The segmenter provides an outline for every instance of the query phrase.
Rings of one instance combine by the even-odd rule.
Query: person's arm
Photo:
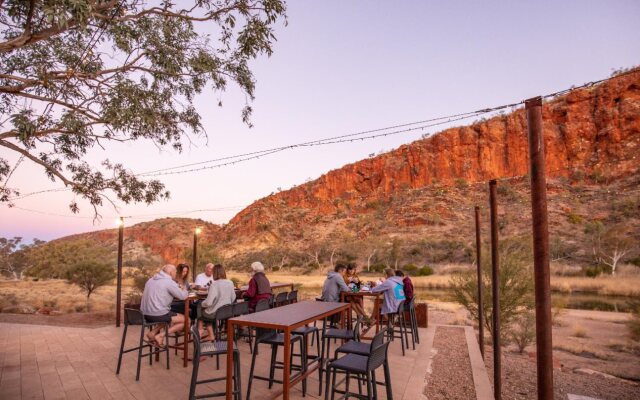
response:
[[[218,296],[218,289],[216,285],[211,285],[210,289],[209,287],[207,298],[202,302],[202,306],[203,308],[207,308],[211,306],[216,300]]]
[[[244,293],[244,297],[252,298],[256,296],[257,292],[257,285],[255,281],[256,280],[252,278],[249,282],[248,288],[246,292]]]
[[[339,290],[341,292],[349,292],[350,290],[346,283],[345,283],[344,279],[340,279],[338,280]]]
[[[390,288],[390,283],[391,281],[387,279],[387,280],[376,286],[371,289],[371,292],[375,293],[380,292],[382,292]]]
[[[171,281],[171,284],[169,284],[168,289],[170,293],[173,297],[178,299],[181,300],[185,300],[188,296],[188,291],[185,289],[181,289],[175,281]]]

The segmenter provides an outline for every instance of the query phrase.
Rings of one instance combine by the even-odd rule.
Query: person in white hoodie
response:
[[[226,271],[222,265],[218,264],[213,267],[212,274],[213,280],[208,290],[207,298],[201,302],[198,309],[199,325],[200,334],[203,335],[203,326],[206,322],[207,331],[212,341],[215,340],[212,325],[215,321],[217,310],[222,306],[234,303],[236,299],[235,288],[233,282],[226,277]]]
[[[144,291],[142,297],[140,309],[147,321],[161,323],[170,324],[168,332],[173,333],[183,329],[185,319],[184,315],[173,312],[170,309],[173,299],[184,300],[188,297],[188,290],[179,287],[175,280],[177,271],[175,265],[167,264],[162,269],[162,270],[146,282]],[[148,340],[161,346],[164,344],[164,324],[159,324],[146,334]]]
[[[395,269],[387,268],[384,270],[386,279],[381,283],[370,290],[374,293],[379,292],[384,292],[384,300],[381,311],[381,315],[398,312],[397,311],[400,301],[406,300],[402,278],[395,275]]]

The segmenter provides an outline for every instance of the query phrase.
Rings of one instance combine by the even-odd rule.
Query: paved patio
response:
[[[167,371],[162,361],[150,367],[146,358],[142,365],[140,382],[135,381],[136,354],[132,353],[124,355],[120,376],[114,375],[122,329],[113,327],[81,328],[15,324],[0,324],[0,399],[183,399],[187,397],[191,371],[190,367],[182,368],[181,352],[177,356],[171,353],[171,369]],[[420,330],[422,342],[413,350],[409,350],[404,358],[401,354],[400,341],[396,340],[390,347],[390,364],[394,399],[421,399],[430,360],[434,328]],[[240,343],[242,371],[243,397],[246,393],[246,387],[251,358],[246,343]],[[221,358],[221,369],[216,371],[214,359],[204,361],[201,365],[201,376],[221,376],[224,372],[224,358]],[[254,380],[251,398],[260,399],[269,397],[267,382]],[[262,375],[268,374],[269,353],[265,351],[257,358],[260,362],[256,367],[256,372]],[[308,399],[316,399],[318,391],[317,372],[309,377]],[[208,390],[223,390],[224,382],[210,385],[199,385],[198,394]],[[292,398],[302,398],[301,385],[297,384],[292,390]],[[137,329],[133,329],[128,336],[128,344],[135,345]],[[387,398],[381,385],[378,392],[380,398]]]

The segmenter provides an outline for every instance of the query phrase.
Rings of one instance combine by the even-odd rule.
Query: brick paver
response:
[[[182,368],[181,352],[176,356],[171,352],[171,370],[165,369],[164,354],[160,362],[149,365],[148,358],[142,361],[141,381],[135,382],[136,353],[125,354],[120,375],[115,375],[115,370],[122,330],[114,327],[82,328],[12,324],[4,324],[0,325],[0,399],[149,399],[158,400],[187,398],[191,372],[191,367]],[[413,397],[416,393],[415,382],[422,382],[426,371],[413,367],[421,364],[429,350],[424,342],[414,351],[408,351],[405,357],[401,356],[400,343],[397,339],[390,347],[390,361],[394,399],[403,399],[407,385],[411,380]],[[213,377],[224,375],[225,359],[221,356],[219,372],[215,367],[215,359],[207,360],[201,364],[201,376]],[[246,343],[240,343],[242,369],[243,397],[245,393],[251,357]],[[258,358],[256,373],[267,375],[270,353],[265,345]],[[258,399],[267,397],[270,392],[266,382],[254,380],[251,398]],[[317,399],[318,384],[316,371],[309,379],[307,398]],[[198,393],[224,389],[224,382],[199,386]],[[138,330],[130,329],[127,346],[135,346]],[[292,398],[302,398],[301,383],[292,388]],[[380,398],[385,398],[384,389],[380,385],[378,393]],[[427,330],[422,329],[420,337],[427,338]],[[379,379],[383,376],[380,370]]]

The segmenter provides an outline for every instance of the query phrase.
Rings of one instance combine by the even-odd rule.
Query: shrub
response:
[[[536,333],[535,330],[535,313],[531,310],[527,310],[515,316],[511,327],[508,332],[509,337],[513,343],[517,346],[519,354],[522,354],[526,348],[526,347],[535,342]]]
[[[407,264],[402,268],[404,272],[411,275],[416,273],[417,270],[418,272],[418,267],[414,264]]]
[[[370,270],[371,272],[382,273],[387,266],[386,264],[380,263],[375,263],[377,264],[373,264],[370,266]]]
[[[583,326],[579,325],[575,325],[573,329],[572,336],[580,338],[588,338],[586,329]]]
[[[578,224],[582,223],[583,219],[580,215],[573,213],[569,213],[567,217],[568,221],[572,224]]]
[[[433,275],[434,271],[432,267],[428,266],[424,266],[418,271],[417,275],[420,276],[428,276]]]
[[[533,288],[531,241],[526,238],[507,241],[500,243],[500,285],[499,289],[500,299],[500,312],[501,332],[505,332],[504,339],[510,339],[504,330],[508,329],[514,318],[525,310],[533,308],[534,299],[533,294]],[[453,274],[451,281],[453,296],[455,300],[466,308],[474,319],[478,322],[477,285],[477,278],[474,270]],[[484,292],[483,294],[484,324],[488,331],[492,333],[492,304],[491,265],[489,251],[484,250],[482,275]]]
[[[272,272],[276,272],[280,270],[280,267],[278,266],[273,266],[271,269]]]
[[[87,311],[90,311],[90,296],[94,291],[110,282],[115,278],[116,274],[111,265],[92,261],[79,263],[69,268],[66,272],[66,278],[68,282],[78,285],[86,294],[87,298]]]

